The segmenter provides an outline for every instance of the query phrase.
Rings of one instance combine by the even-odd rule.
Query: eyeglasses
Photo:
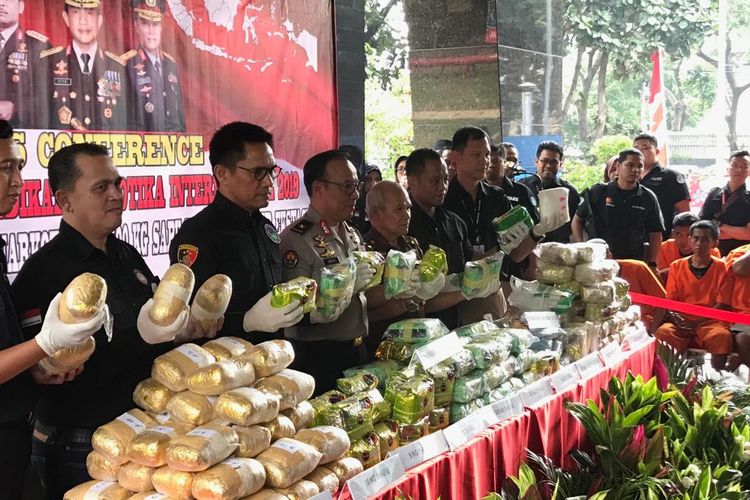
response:
[[[558,167],[561,163],[561,161],[556,159],[540,158],[539,157],[539,161],[544,165],[548,165],[554,167]]]
[[[280,174],[282,170],[280,166],[275,165],[268,167],[258,167],[250,168],[238,166],[236,168],[249,172],[253,174],[256,181],[262,181],[266,176],[270,176],[272,179],[276,179]]]
[[[333,185],[344,188],[344,191],[347,196],[351,196],[355,191],[361,192],[364,186],[364,182],[354,182],[352,181],[343,183],[339,183],[321,179],[317,181],[320,182]]]

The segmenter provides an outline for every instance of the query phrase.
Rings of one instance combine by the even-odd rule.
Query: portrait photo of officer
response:
[[[128,126],[132,130],[171,132],[185,132],[185,122],[181,86],[176,63],[174,57],[162,49],[162,22],[165,10],[164,0],[132,0],[134,29],[139,45],[137,49],[131,51],[126,54],[128,75],[131,83],[133,110],[133,122]]]
[[[2,76],[0,80],[0,119],[7,120],[16,128],[44,128],[48,122],[48,109],[44,101],[40,101],[34,96],[45,95],[48,87],[48,75],[46,71],[46,65],[42,63],[41,53],[50,47],[47,36],[35,31],[22,29],[19,23],[19,19],[25,8],[25,0],[0,0],[0,62],[2,69]]]
[[[50,73],[50,128],[84,130],[125,130],[128,123],[128,107],[127,103],[129,83],[126,74],[126,59],[106,50],[99,43],[99,37],[104,21],[100,0],[64,0],[63,20],[68,28],[73,42],[67,47],[58,46],[43,52],[43,59],[47,61]]]

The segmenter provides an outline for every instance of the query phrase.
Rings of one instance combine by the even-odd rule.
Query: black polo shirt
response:
[[[746,227],[750,222],[750,196],[744,184],[734,192],[730,192],[727,184],[722,188],[718,187],[711,190],[708,194],[699,215],[701,220],[714,220],[725,225]],[[748,240],[722,239],[719,242],[719,249],[722,256],[726,256],[730,251],[740,246],[750,243]]]
[[[659,202],[665,229],[663,233],[664,239],[670,238],[671,234],[672,225],[675,214],[675,204],[683,200],[690,200],[690,196],[689,189],[683,175],[671,169],[664,168],[657,162],[648,173],[641,179],[640,183],[644,186],[653,191]]]
[[[36,387],[27,370],[8,381],[0,385],[0,424],[27,418],[33,407],[36,396]],[[0,237],[0,299],[0,350],[6,349],[19,344],[25,341],[20,326],[16,312],[10,284],[7,277],[7,262],[4,249],[6,242]]]
[[[73,381],[58,385],[40,385],[41,393],[35,416],[44,424],[66,428],[95,429],[133,407],[132,394],[137,383],[150,376],[152,363],[155,358],[173,347],[172,343],[149,345],[142,340],[137,329],[137,317],[141,307],[152,296],[158,282],[136,249],[113,235],[108,236],[105,253],[91,245],[78,231],[62,220],[58,235],[29,258],[22,267],[13,284],[17,310],[23,318],[23,334],[26,339],[33,338],[39,331],[50,301],[76,277],[85,272],[95,273],[104,278],[107,284],[106,302],[113,317],[113,336],[109,342],[103,327],[95,335],[96,349],[81,373]]]
[[[170,244],[170,259],[172,263],[180,262],[192,268],[196,279],[194,294],[206,280],[219,272],[232,278],[233,290],[220,336],[241,336],[254,343],[275,338],[281,338],[281,334],[256,333],[246,334],[242,326],[245,313],[277,284],[283,282],[280,251],[280,238],[275,226],[258,211],[249,212],[234,203],[218,192],[213,202],[191,218],[185,220]]]
[[[576,212],[581,201],[580,195],[574,186],[562,179],[556,177],[551,183],[543,184],[542,179],[536,174],[523,178],[520,182],[531,190],[532,194],[538,199],[538,195],[541,190],[558,187],[564,187],[569,190],[568,199],[568,208],[571,221]],[[571,223],[570,221],[555,230],[548,233],[545,237],[545,241],[550,241],[562,243],[569,243],[572,234]]]

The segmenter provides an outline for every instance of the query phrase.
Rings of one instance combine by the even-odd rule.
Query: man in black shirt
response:
[[[601,238],[606,241],[614,258],[644,260],[655,270],[662,239],[663,223],[658,202],[654,193],[640,184],[639,180],[643,165],[643,155],[636,149],[627,149],[620,153],[616,180],[592,186],[590,193],[584,200],[573,219],[573,240],[583,242],[583,226],[588,221],[589,238]],[[649,255],[645,256],[643,241],[647,238],[649,242]]]
[[[707,220],[714,220],[720,227],[720,238],[718,247],[722,256],[726,256],[731,251],[740,246],[750,243],[750,194],[746,189],[746,181],[750,164],[750,157],[747,150],[734,152],[730,157],[730,164],[728,169],[729,181],[725,186],[712,189],[708,194],[699,215],[700,219]]]
[[[537,199],[541,190],[558,187],[564,187],[568,189],[568,203],[569,215],[572,219],[580,203],[580,196],[576,189],[564,179],[558,177],[558,172],[564,161],[564,154],[562,146],[552,141],[544,141],[537,146],[535,164],[538,172],[519,181],[529,188]],[[567,222],[545,236],[546,241],[552,241],[562,243],[569,243],[572,233],[571,222]]]
[[[651,134],[643,133],[636,136],[633,143],[634,148],[640,150],[644,157],[644,167],[641,179],[641,184],[653,191],[658,200],[664,223],[663,239],[669,238],[671,233],[673,219],[676,214],[690,211],[690,197],[689,190],[683,175],[673,170],[661,166],[658,160],[659,149],[657,139]]]
[[[91,449],[90,439],[96,428],[112,420],[133,407],[132,394],[136,384],[149,376],[154,358],[172,348],[171,344],[148,345],[144,342],[137,329],[137,319],[142,306],[152,297],[157,281],[136,249],[112,234],[121,225],[123,208],[122,179],[113,165],[106,148],[96,144],[80,143],[60,149],[51,157],[48,169],[50,184],[63,214],[59,233],[26,261],[13,283],[16,307],[22,318],[22,333],[28,340],[45,328],[40,319],[56,308],[56,296],[77,276],[86,271],[97,274],[106,280],[108,290],[106,302],[113,319],[110,338],[102,327],[95,332],[96,349],[83,370],[74,380],[58,385],[50,385],[43,373],[36,381],[48,384],[40,387],[40,399],[36,406],[31,459],[48,499],[59,499],[73,486],[87,480],[86,458]],[[187,315],[175,322],[171,337],[183,330]]]
[[[275,164],[272,135],[260,126],[243,122],[233,122],[222,127],[214,134],[209,145],[209,157],[218,187],[218,191],[212,203],[192,218],[186,219],[170,245],[170,261],[187,265],[193,270],[196,280],[195,291],[212,275],[222,273],[232,278],[233,290],[220,335],[241,336],[254,343],[282,337],[280,329],[297,323],[304,315],[298,300],[283,308],[270,307],[272,287],[283,281],[280,249],[280,237],[274,224],[261,213],[261,209],[268,206],[273,187],[273,181],[282,170]]]

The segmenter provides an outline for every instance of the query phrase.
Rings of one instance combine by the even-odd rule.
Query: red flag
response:
[[[653,70],[650,85],[650,91],[648,108],[649,128],[649,132],[657,138],[660,150],[658,156],[659,162],[664,166],[668,166],[667,143],[667,124],[666,119],[665,96],[663,82],[663,75],[661,70],[662,54],[662,50],[657,50],[652,54]]]

